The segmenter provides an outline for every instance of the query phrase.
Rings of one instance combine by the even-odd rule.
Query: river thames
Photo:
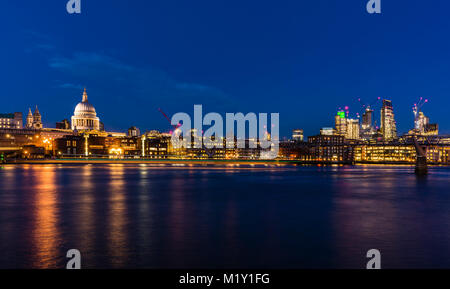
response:
[[[450,268],[450,167],[432,167],[427,177],[417,177],[412,166],[207,166],[188,166],[135,164],[25,165],[3,165],[0,170],[0,268],[65,268],[67,251],[74,248],[80,250],[82,268],[331,268],[365,268],[367,262],[366,251],[375,248],[381,252],[382,268]]]

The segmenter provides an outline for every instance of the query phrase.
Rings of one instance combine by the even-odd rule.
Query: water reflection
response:
[[[238,224],[238,214],[235,201],[231,199],[227,203],[225,208],[224,221],[224,226],[225,246],[223,249],[229,256],[232,260],[237,261],[239,256],[239,249],[237,245],[238,243],[237,241],[239,237],[237,232]]]
[[[334,202],[335,207],[331,217],[334,224],[336,255],[335,261],[342,265],[352,268],[364,268],[365,260],[365,253],[370,249],[375,248],[381,250],[385,253],[392,248],[386,246],[395,246],[396,240],[397,225],[395,221],[397,213],[395,205],[391,199],[383,194],[393,189],[391,181],[387,179],[376,184],[364,180],[364,178],[360,178],[358,182],[352,183],[353,180],[342,180],[336,183]],[[378,196],[374,195],[373,190],[375,184],[377,186]],[[383,240],[390,240],[391,244],[384,243]]]
[[[354,171],[350,173],[340,173],[333,186],[334,194],[333,202],[334,208],[331,218],[334,224],[336,253],[335,266],[354,268],[364,268],[367,261],[364,256],[368,250],[374,248],[379,249],[382,253],[385,268],[408,267],[414,267],[420,264],[431,266],[431,261],[430,257],[433,253],[433,249],[425,244],[429,241],[425,235],[434,233],[426,223],[429,219],[424,211],[431,199],[423,198],[419,195],[422,189],[430,193],[430,183],[425,179],[417,179],[411,168],[371,168],[371,170]],[[436,203],[430,206],[436,208]]]
[[[137,246],[139,252],[149,252],[154,245],[152,235],[154,223],[154,217],[155,213],[152,206],[152,197],[151,197],[158,188],[151,182],[148,176],[148,172],[149,168],[145,165],[139,165],[139,181],[137,189],[138,193],[138,211],[136,215],[138,219],[138,237]],[[145,258],[142,253],[142,255],[138,256],[140,263],[145,263]]]
[[[169,245],[171,249],[175,254],[170,254],[171,263],[179,266],[183,266],[183,258],[177,258],[177,256],[186,249],[187,242],[193,241],[186,237],[186,230],[192,229],[192,222],[195,221],[191,219],[185,224],[187,211],[186,202],[185,198],[188,193],[189,187],[191,185],[187,179],[179,177],[174,177],[169,184],[170,190],[170,204],[167,227],[169,228]],[[193,170],[189,170],[187,174],[193,174]]]
[[[33,208],[34,222],[32,234],[34,248],[32,258],[32,268],[57,268],[61,257],[61,253],[58,249],[61,243],[60,232],[58,226],[59,213],[58,206],[56,178],[55,167],[51,166],[45,166],[38,169],[33,169],[33,178],[35,183],[30,192],[30,196],[33,200]]]
[[[75,239],[71,247],[72,248],[82,249],[84,261],[90,261],[92,255],[95,254],[95,246],[94,246],[97,234],[96,235],[97,228],[94,221],[96,217],[95,207],[96,197],[95,199],[96,189],[94,176],[95,174],[93,165],[84,165],[81,170],[80,178],[77,180],[79,183],[77,187],[76,193],[72,193],[73,203],[75,208],[73,212],[73,227],[76,232]]]
[[[450,170],[432,168],[427,179],[417,179],[410,167],[298,167],[294,168],[224,167],[167,167],[119,164],[115,165],[31,166],[6,166],[0,173],[0,247],[4,254],[0,255],[0,268],[64,268],[67,249],[76,248],[82,251],[83,268],[181,268],[217,267],[310,268],[364,268],[367,249],[376,248],[381,250],[385,267],[450,267],[450,250],[447,245],[450,240],[450,198],[448,193]]]
[[[108,210],[108,219],[107,224],[108,230],[107,234],[108,238],[107,245],[109,251],[110,261],[112,266],[118,268],[123,267],[123,265],[127,263],[128,254],[127,225],[127,214],[125,182],[125,170],[124,165],[120,164],[109,166],[109,187]]]
[[[16,244],[16,240],[20,238],[16,232],[16,227],[14,222],[2,221],[5,220],[11,220],[12,215],[11,208],[14,208],[18,202],[18,197],[16,191],[16,185],[22,181],[17,178],[16,168],[11,166],[5,166],[0,169],[1,188],[0,191],[0,207],[0,223],[1,225],[0,230],[0,253],[1,251],[0,260],[6,260],[12,263],[13,256],[8,256],[4,253],[10,252],[14,254],[11,249]],[[3,233],[5,232],[11,232],[11,234]],[[0,263],[0,269],[1,267],[1,261]]]

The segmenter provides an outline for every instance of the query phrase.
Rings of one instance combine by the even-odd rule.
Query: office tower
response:
[[[346,115],[344,111],[338,111],[337,115],[335,117],[335,125],[336,133],[339,135],[345,136],[347,132],[347,124]]]
[[[362,125],[362,129],[364,130],[368,130],[372,127],[373,119],[372,121],[373,114],[373,110],[369,108],[366,108],[365,112],[363,114],[362,119],[363,117]]]
[[[397,134],[396,123],[395,121],[393,108],[392,101],[383,99],[383,104],[381,110],[381,132],[385,140],[388,141],[392,140],[397,138]]]
[[[356,140],[360,138],[360,132],[359,127],[360,127],[359,123],[359,119],[347,119],[347,129],[345,137],[348,139]]]

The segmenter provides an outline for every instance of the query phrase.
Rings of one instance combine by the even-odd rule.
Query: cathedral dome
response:
[[[76,107],[75,106],[74,116],[87,116],[96,117],[96,111],[94,107],[91,103],[88,102],[88,99],[86,90],[84,90],[82,102],[78,103]]]
[[[92,114],[96,115],[96,111],[92,104],[91,104],[88,102],[81,102],[79,103],[78,103],[75,109],[74,114],[76,116],[82,116],[88,114]]]
[[[82,102],[78,103],[74,110],[74,114],[71,119],[71,124],[72,130],[100,130],[100,121],[97,116],[96,111],[93,105],[88,102],[88,98],[87,93],[85,88],[83,95]]]

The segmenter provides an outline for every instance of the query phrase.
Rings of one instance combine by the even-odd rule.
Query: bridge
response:
[[[416,163],[415,170],[416,174],[420,175],[424,175],[428,173],[428,169],[426,152],[421,145],[420,145],[415,136],[413,136],[413,140],[414,146],[416,150]]]
[[[450,145],[450,135],[405,135],[398,140],[402,143],[409,144],[413,144],[415,148],[416,152],[416,168],[415,170],[417,174],[427,174],[428,170],[426,149],[423,147],[427,147],[431,146],[433,147],[442,146],[446,146]]]

